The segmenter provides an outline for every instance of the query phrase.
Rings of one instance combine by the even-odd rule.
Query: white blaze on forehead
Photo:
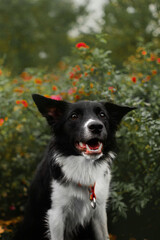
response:
[[[84,128],[87,128],[88,126],[91,122],[95,122],[95,120],[91,119],[89,119],[86,123],[85,121]]]

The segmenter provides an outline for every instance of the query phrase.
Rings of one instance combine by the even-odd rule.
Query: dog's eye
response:
[[[104,112],[102,110],[99,114],[99,115],[101,118],[105,118],[106,116]]]
[[[78,119],[78,114],[77,113],[73,113],[71,116],[71,119],[74,120]]]

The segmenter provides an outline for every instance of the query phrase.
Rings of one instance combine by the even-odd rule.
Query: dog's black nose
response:
[[[91,132],[97,134],[101,133],[101,132],[103,128],[103,124],[102,124],[98,122],[94,122],[96,123],[91,123],[88,127]]]

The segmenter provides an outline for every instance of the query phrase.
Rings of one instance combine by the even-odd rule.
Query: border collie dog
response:
[[[53,100],[34,93],[33,99],[42,115],[45,117],[52,130],[53,135],[43,160],[39,165],[33,181],[31,185],[23,223],[20,229],[15,236],[14,240],[81,240],[105,240],[109,239],[107,227],[106,203],[109,196],[110,180],[111,180],[110,165],[115,156],[114,150],[115,148],[115,133],[120,122],[123,116],[135,108],[117,105],[107,102],[85,101],[81,101],[74,103]]]

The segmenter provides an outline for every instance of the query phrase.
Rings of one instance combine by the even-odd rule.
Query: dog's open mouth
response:
[[[103,143],[97,139],[92,139],[86,142],[77,142],[75,146],[76,146],[76,147],[79,151],[84,153],[85,154],[89,154],[87,155],[94,154],[101,154],[102,152],[103,147]]]

